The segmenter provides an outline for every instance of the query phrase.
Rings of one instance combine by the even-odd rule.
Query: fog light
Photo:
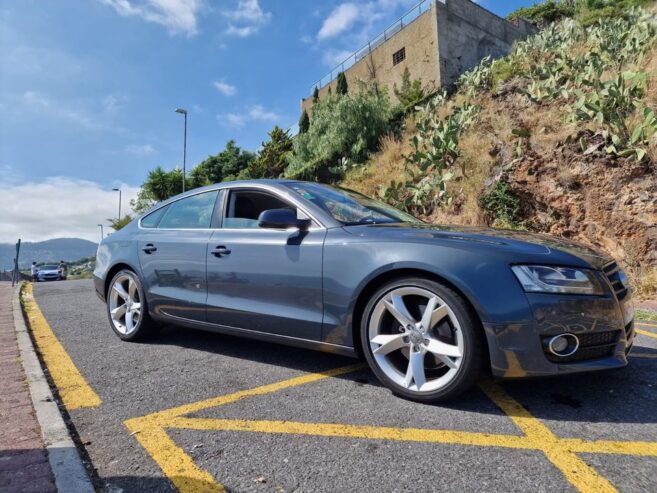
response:
[[[566,333],[550,338],[548,342],[548,349],[553,354],[560,357],[566,357],[575,353],[579,346],[579,340],[574,334]]]

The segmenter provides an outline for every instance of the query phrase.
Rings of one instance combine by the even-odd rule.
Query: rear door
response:
[[[311,340],[321,340],[323,312],[322,283],[322,253],[326,230],[316,223],[307,231],[259,228],[257,219],[262,210],[288,208],[298,209],[295,205],[271,191],[235,187],[226,192],[222,227],[214,230],[211,237],[208,252],[207,270],[208,276],[207,321],[215,324]]]
[[[138,253],[141,265],[145,288],[151,311],[166,316],[197,321],[205,321],[205,303],[207,294],[206,261],[208,243],[211,233],[210,229],[219,191],[215,190],[196,194],[183,198],[168,205],[154,220],[148,216],[142,219]]]

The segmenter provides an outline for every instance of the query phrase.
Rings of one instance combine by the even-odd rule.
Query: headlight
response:
[[[604,290],[594,271],[567,267],[562,267],[531,265],[518,265],[512,266],[512,270],[522,285],[525,291],[530,292],[599,295],[604,294]]]

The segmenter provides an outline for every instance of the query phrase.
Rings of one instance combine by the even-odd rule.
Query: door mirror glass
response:
[[[306,219],[298,219],[296,211],[289,208],[283,209],[271,209],[263,211],[259,216],[258,221],[258,226],[262,228],[278,229],[297,228],[303,230],[307,229],[310,224],[310,220]]]

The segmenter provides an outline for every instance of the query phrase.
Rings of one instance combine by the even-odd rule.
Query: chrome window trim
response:
[[[261,228],[174,228],[160,228],[159,226],[154,228],[143,227],[141,224],[142,219],[164,207],[167,207],[174,203],[187,198],[204,193],[218,192],[217,199],[221,199],[221,191],[231,192],[229,191],[236,189],[263,191],[271,193],[284,202],[290,202],[307,215],[316,226],[307,229],[307,231],[319,231],[329,229],[327,225],[310,212],[292,196],[288,197],[282,195],[280,191],[274,186],[258,183],[236,183],[234,184],[227,184],[208,190],[200,190],[197,192],[188,194],[175,200],[170,201],[166,201],[148,213],[139,218],[137,225],[139,230],[148,231],[218,231],[222,230],[227,231],[272,231],[276,232],[285,231],[293,231],[293,229],[285,230],[281,229]],[[223,200],[228,200],[228,192]],[[224,212],[222,207],[222,221]]]

